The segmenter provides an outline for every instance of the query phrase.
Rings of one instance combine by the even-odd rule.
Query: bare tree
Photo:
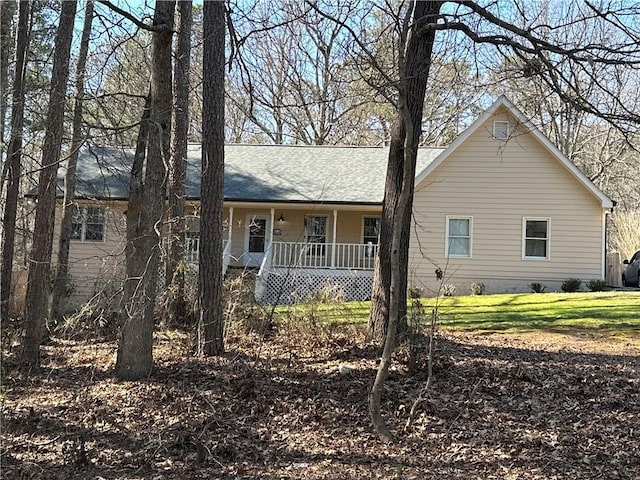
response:
[[[222,242],[223,220],[222,215],[224,196],[223,191],[224,169],[224,110],[225,60],[225,7],[222,1],[210,1],[204,4],[203,102],[203,131],[201,197],[200,247],[199,266],[199,302],[200,312],[197,347],[199,355],[219,355],[224,352],[222,298]]]
[[[614,88],[620,78],[634,74],[637,81],[640,62],[639,32],[633,19],[639,12],[637,8],[599,9],[591,3],[565,5],[555,14],[553,22],[545,22],[532,5],[517,4],[514,9],[502,10],[492,3],[485,6],[473,1],[448,1],[446,10],[441,1],[410,2],[386,6],[390,29],[398,39],[397,60],[393,75],[373,55],[365,33],[357,29],[353,22],[345,25],[368,64],[365,70],[373,72],[365,78],[370,85],[384,86],[379,89],[395,106],[398,112],[391,143],[381,226],[379,257],[372,300],[371,326],[376,338],[385,342],[377,377],[370,395],[370,410],[374,426],[380,437],[386,440],[392,439],[379,414],[379,395],[395,340],[396,326],[402,322],[406,313],[407,250],[410,231],[416,155],[421,133],[419,128],[430,66],[433,61],[432,50],[436,32],[450,32],[443,41],[464,42],[475,52],[475,62],[485,71],[496,67],[506,58],[518,58],[523,76],[537,78],[558,95],[563,102],[590,115],[600,117],[628,132],[640,122],[635,104],[628,105]],[[585,98],[578,77],[569,73],[576,71],[596,80],[597,97]],[[575,39],[566,36],[568,28],[579,24],[583,29],[596,25],[597,37],[586,41],[582,36]],[[557,68],[563,62],[571,63],[573,68]],[[340,21],[328,10],[324,16]],[[306,2],[317,10],[321,8],[314,2]],[[397,95],[386,93],[397,89]],[[404,233],[398,238],[398,230]]]
[[[85,141],[85,136],[82,130],[83,124],[83,104],[86,62],[89,46],[89,41],[94,13],[94,0],[87,0],[85,8],[84,23],[76,69],[75,80],[74,106],[73,117],[71,151],[67,161],[64,183],[64,187],[62,211],[62,219],[60,225],[57,266],[52,289],[49,318],[55,320],[61,317],[60,308],[65,295],[68,273],[68,264],[71,235],[71,228],[74,212],[74,206],[77,162],[80,149]]]
[[[613,250],[620,254],[621,259],[630,259],[633,255],[640,247],[640,210],[630,210],[626,211],[615,211],[613,215],[613,219],[615,227],[610,235],[610,242]]]
[[[268,3],[253,7],[250,14],[234,23],[235,40],[239,45],[239,64],[243,67],[231,73],[226,94],[235,140],[273,142],[271,143],[317,144],[359,143],[364,135],[362,127],[366,113],[365,106],[371,103],[371,93],[369,89],[356,88],[358,73],[349,54],[350,47],[342,25],[338,22],[332,22],[302,2],[291,2],[279,6],[277,15]],[[355,12],[350,2],[336,5],[338,18],[344,22]],[[242,128],[242,135],[237,135],[237,127]],[[270,19],[273,14],[277,20]]]
[[[55,211],[57,174],[63,137],[64,115],[71,43],[77,2],[68,0],[62,4],[59,24],[56,36],[49,106],[46,123],[46,133],[42,153],[42,166],[39,177],[38,195],[33,242],[29,258],[29,268],[26,298],[25,333],[22,344],[22,354],[21,361],[23,365],[38,365],[40,360],[40,347],[47,318],[47,293],[49,289],[49,277],[51,264]]]
[[[29,37],[28,33],[29,15],[29,1],[20,1],[17,28],[17,39],[15,51],[14,78],[12,87],[11,132],[6,161],[7,169],[6,177],[7,189],[3,218],[2,253],[2,268],[0,274],[0,318],[5,319],[9,318],[9,306],[16,232],[16,221],[20,183],[24,120],[24,85]],[[1,178],[3,184],[6,178]],[[6,7],[2,7],[4,13]]]
[[[435,34],[435,30],[427,26],[434,24],[441,6],[440,2],[416,2],[405,14],[399,31],[400,43],[398,62],[399,81],[398,86],[398,116],[392,133],[382,218],[381,239],[391,240],[381,243],[380,248],[387,249],[379,254],[376,272],[376,281],[372,297],[373,301],[378,296],[378,305],[384,304],[388,311],[383,313],[386,317],[386,330],[384,334],[384,347],[377,375],[370,393],[369,409],[374,428],[381,439],[391,441],[393,437],[382,418],[380,408],[380,402],[383,386],[387,376],[395,346],[397,326],[402,322],[406,322],[406,301],[408,249],[416,160],[421,131],[423,107]],[[385,296],[386,300],[380,301],[380,296]]]
[[[179,268],[184,259],[185,221],[185,179],[187,159],[188,134],[189,124],[189,100],[190,84],[189,80],[191,49],[192,1],[179,1],[178,8],[179,25],[175,51],[173,80],[174,84],[174,96],[171,153],[171,160],[169,166],[168,214],[169,234],[169,241],[167,258],[166,281],[172,285],[169,308],[169,315],[173,322],[181,320],[185,316],[186,308],[184,297],[184,268]]]
[[[4,135],[8,93],[6,88],[9,84],[9,62],[13,46],[12,41],[13,37],[11,33],[12,19],[15,10],[16,4],[15,0],[11,0],[0,3],[0,48],[3,53],[0,57],[0,142],[4,151]]]
[[[143,155],[136,155],[137,166],[132,169],[132,173],[127,221],[126,281],[122,330],[118,347],[115,373],[121,379],[138,379],[148,375],[153,368],[153,346],[154,312],[157,287],[160,253],[160,232],[164,211],[166,166],[169,160],[170,148],[172,94],[171,65],[173,24],[175,1],[158,1],[154,12],[149,115],[148,125],[139,127],[149,129],[145,140],[143,134],[138,146],[143,149],[146,142],[146,163],[142,169]]]

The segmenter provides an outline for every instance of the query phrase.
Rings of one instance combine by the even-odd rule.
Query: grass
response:
[[[623,337],[640,337],[640,292],[592,292],[586,293],[504,294],[496,295],[443,297],[439,299],[440,324],[442,328],[457,331],[481,332],[498,331],[513,333],[522,332],[544,331],[576,335],[593,334]],[[367,325],[370,302],[351,302],[342,304],[307,304],[291,307],[278,307],[279,318],[293,318],[311,315],[319,321],[334,323],[359,323]],[[433,298],[425,298],[421,300],[427,308],[432,308],[437,300]]]

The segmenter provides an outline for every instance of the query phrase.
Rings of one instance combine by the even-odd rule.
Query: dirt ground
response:
[[[190,356],[189,335],[175,331],[158,332],[154,355],[156,367],[150,377],[140,382],[124,382],[113,378],[116,343],[53,339],[43,349],[43,367],[24,374],[13,367],[16,351],[4,352],[1,472],[2,479],[362,479],[640,479],[640,339],[626,340],[544,334],[440,335],[437,340],[434,367],[435,381],[410,428],[404,428],[415,397],[426,381],[425,367],[409,376],[400,350],[383,399],[383,410],[398,442],[382,445],[371,431],[366,399],[377,365],[376,350],[365,344],[361,331],[349,327],[280,334],[264,342],[251,336],[231,338],[228,354],[221,358],[201,359]]]

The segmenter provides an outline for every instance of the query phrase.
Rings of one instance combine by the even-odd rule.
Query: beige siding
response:
[[[434,271],[437,264],[450,277],[448,282],[457,285],[459,294],[467,293],[470,282],[484,282],[489,291],[526,291],[531,281],[547,284],[547,289],[557,289],[563,280],[573,277],[585,280],[602,277],[603,211],[598,200],[529,133],[515,130],[515,121],[504,114],[492,117],[417,186],[414,201],[415,230],[419,239],[412,235],[410,255],[411,284],[426,286],[430,292],[436,287]],[[548,218],[550,222],[550,256],[548,260],[523,260],[522,255],[524,217]],[[472,258],[445,258],[446,215],[473,217]],[[507,143],[492,139],[492,120],[510,120],[512,137]]]
[[[102,203],[99,205],[105,207],[105,228],[104,241],[96,242],[73,240],[71,242],[69,256],[69,268],[73,289],[68,304],[70,308],[77,306],[90,298],[97,293],[106,289],[113,291],[119,289],[124,270],[124,249],[126,234],[126,227],[124,213],[127,205],[123,202],[112,202],[107,204]],[[57,258],[61,209],[57,208],[54,234],[53,261],[55,266]],[[99,204],[86,202],[80,204],[94,206]]]
[[[280,230],[282,234],[273,236],[275,242],[305,242],[304,220],[306,215],[327,216],[327,243],[331,243],[333,239],[334,210],[321,207],[301,207],[299,208],[276,208],[274,215],[274,224],[272,228]],[[231,266],[244,266],[245,238],[248,226],[247,219],[255,215],[266,216],[270,221],[271,209],[257,206],[254,208],[234,207],[233,214],[231,261]],[[336,243],[362,243],[363,216],[380,216],[380,208],[369,210],[354,211],[337,209]],[[225,207],[223,215],[227,224],[229,217],[229,208]],[[228,239],[228,230],[225,229],[224,236]],[[278,221],[281,215],[285,218],[283,222]]]

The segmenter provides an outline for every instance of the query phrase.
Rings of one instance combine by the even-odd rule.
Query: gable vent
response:
[[[505,121],[493,121],[493,138],[500,140],[507,140],[509,137],[509,122]]]

